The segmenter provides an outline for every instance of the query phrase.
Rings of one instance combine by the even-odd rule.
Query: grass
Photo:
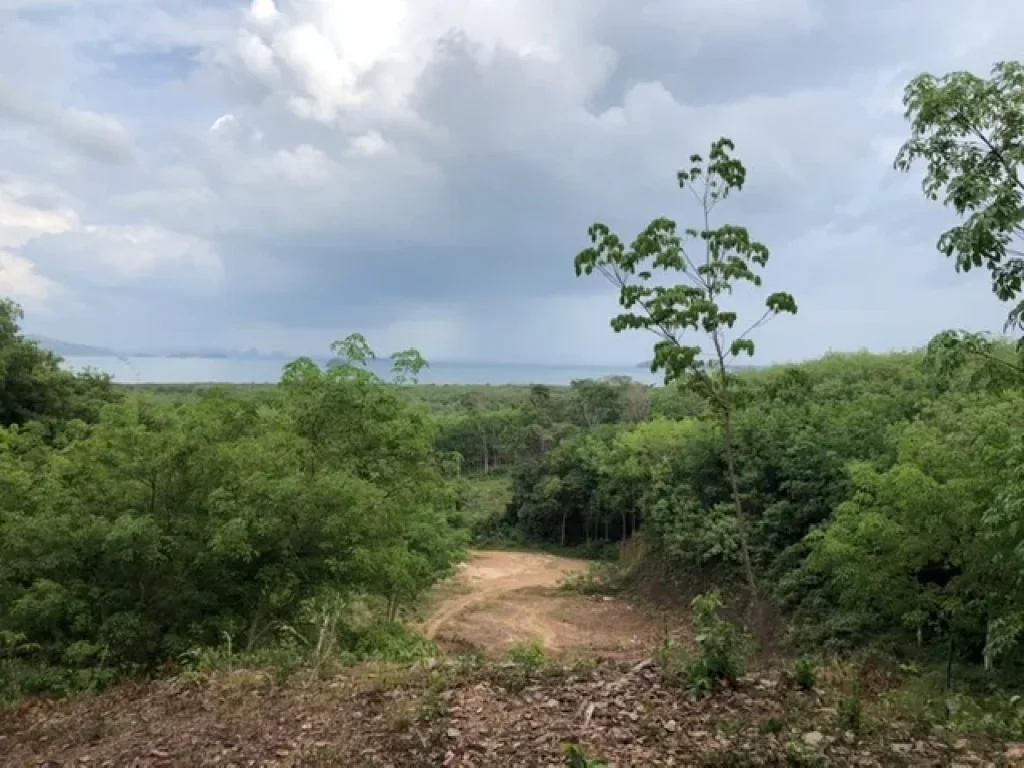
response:
[[[561,591],[574,593],[586,596],[597,595],[610,595],[619,592],[621,588],[621,567],[615,562],[601,560],[590,564],[586,570],[566,577],[559,585]]]

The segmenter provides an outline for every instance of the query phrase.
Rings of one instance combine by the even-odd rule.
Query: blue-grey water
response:
[[[185,383],[266,383],[278,381],[287,360],[194,358],[182,357],[87,357],[69,356],[64,359],[67,366],[77,370],[89,368],[111,375],[115,381],[126,384]],[[628,376],[643,383],[658,383],[646,368],[631,366],[566,366],[436,362],[419,374],[418,381],[424,384],[453,384],[476,385],[528,384],[567,385],[576,379],[599,378],[610,376]],[[383,378],[390,379],[390,362],[385,359],[371,362],[371,369]]]

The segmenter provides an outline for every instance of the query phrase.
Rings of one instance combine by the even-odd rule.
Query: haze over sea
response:
[[[65,365],[76,370],[91,368],[111,375],[116,382],[126,384],[215,383],[248,384],[277,382],[288,359],[251,359],[183,357],[104,357],[65,356]],[[574,379],[598,378],[610,376],[628,376],[638,381],[654,384],[660,381],[645,368],[638,366],[589,366],[452,362],[436,362],[420,373],[419,382],[425,384],[499,385],[506,384],[525,384],[568,385]],[[383,378],[390,379],[390,360],[371,361],[370,369]]]

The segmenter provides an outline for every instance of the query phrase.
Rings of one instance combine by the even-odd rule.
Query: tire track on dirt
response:
[[[423,626],[423,633],[430,639],[436,639],[442,629],[470,608],[479,606],[507,594],[533,588],[557,586],[562,579],[571,574],[586,571],[587,561],[556,557],[548,554],[494,551],[473,552],[469,561],[455,580],[458,585],[467,587],[471,590],[468,594],[460,595],[443,601]]]
[[[459,594],[440,599],[430,616],[421,624],[421,630],[429,639],[477,648],[491,654],[501,654],[514,644],[531,640],[539,642],[548,650],[611,657],[629,658],[649,652],[657,629],[643,610],[627,602],[608,596],[585,596],[568,592],[551,592],[566,576],[586,572],[589,562],[539,553],[476,551],[450,584],[461,590]]]

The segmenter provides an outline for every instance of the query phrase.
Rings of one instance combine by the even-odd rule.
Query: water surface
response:
[[[119,383],[231,383],[236,384],[277,382],[288,360],[195,358],[185,357],[90,357],[68,356],[65,360],[67,367],[79,370],[90,368],[109,374]],[[432,364],[419,375],[419,382],[427,384],[499,385],[506,384],[526,384],[567,385],[575,379],[598,378],[610,376],[627,376],[645,383],[658,383],[646,368],[629,366],[563,366],[441,362]],[[371,362],[371,370],[385,378],[390,378],[390,361],[380,360]]]

